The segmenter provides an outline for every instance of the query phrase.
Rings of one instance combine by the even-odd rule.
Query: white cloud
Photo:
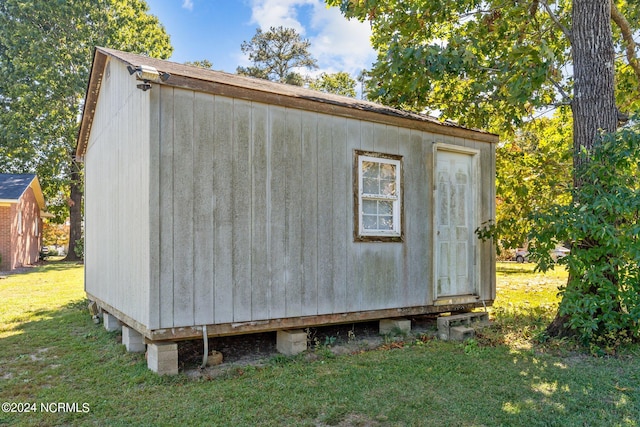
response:
[[[255,23],[265,31],[272,27],[276,27],[281,26],[289,28],[294,28],[300,35],[306,35],[306,30],[298,19],[298,8],[307,5],[312,5],[318,0],[252,0],[252,23]]]
[[[370,44],[371,29],[368,23],[362,23],[356,20],[347,20],[340,12],[338,8],[327,8],[323,0],[251,0],[252,15],[251,22],[258,25],[264,30],[273,27],[281,26],[293,28],[304,37],[309,39],[311,44],[310,52],[318,61],[320,69],[316,74],[322,71],[330,72],[345,71],[355,76],[362,68],[370,68],[371,64],[375,59],[375,53]],[[300,16],[301,12],[310,16]]]
[[[311,51],[321,64],[331,72],[344,71],[355,74],[364,68],[370,68],[372,63],[375,59],[375,52],[370,44],[371,30],[369,24],[360,22],[356,20],[348,20],[340,13],[339,9],[334,7],[327,9],[321,1],[314,8],[314,13],[310,24],[316,35],[310,38],[311,44]]]
[[[183,8],[188,10],[191,11],[193,10],[193,0],[183,0],[182,7]]]

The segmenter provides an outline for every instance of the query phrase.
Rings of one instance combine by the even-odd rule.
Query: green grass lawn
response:
[[[0,280],[0,401],[15,406],[26,404],[36,412],[24,413],[0,412],[0,425],[117,425],[324,426],[640,426],[640,350],[631,347],[615,357],[595,358],[578,351],[568,342],[538,342],[545,325],[553,315],[557,302],[557,287],[567,279],[563,270],[544,275],[534,274],[528,265],[498,264],[498,297],[492,312],[495,324],[464,344],[407,337],[403,347],[390,346],[353,355],[319,358],[312,362],[302,357],[289,358],[277,357],[263,367],[245,367],[217,380],[194,380],[182,374],[174,377],[160,377],[147,370],[143,354],[128,354],[118,342],[118,333],[110,333],[92,322],[82,295],[83,266],[52,262],[46,266]]]

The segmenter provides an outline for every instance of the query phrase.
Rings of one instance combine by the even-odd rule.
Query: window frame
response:
[[[403,165],[403,157],[399,155],[358,150],[354,150],[353,181],[354,219],[353,226],[354,242],[400,242],[404,241],[404,202],[403,198],[404,194]],[[396,196],[392,197],[379,195],[365,194],[364,192],[362,164],[363,161],[371,161],[382,164],[391,164],[395,166],[396,170],[395,182]],[[392,209],[392,216],[393,226],[391,230],[365,230],[363,220],[363,200],[390,200],[393,202]]]

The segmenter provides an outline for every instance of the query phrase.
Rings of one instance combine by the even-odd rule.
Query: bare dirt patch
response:
[[[178,343],[179,362],[180,370],[190,377],[210,379],[240,372],[248,366],[260,367],[281,356],[276,349],[276,331],[235,336],[209,338],[208,343],[209,351],[217,351],[223,353],[223,364],[201,368],[204,349],[202,340],[183,341]],[[313,361],[325,356],[355,354],[375,349],[387,344],[409,340],[427,334],[436,336],[436,316],[421,316],[412,318],[412,330],[409,336],[380,336],[379,331],[379,321],[306,328],[308,349],[304,356],[305,361]]]

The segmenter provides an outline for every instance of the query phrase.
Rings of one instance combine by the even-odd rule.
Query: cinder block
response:
[[[161,375],[174,375],[178,374],[178,347],[176,343],[170,342],[154,342],[147,345],[147,365],[150,370]]]
[[[384,319],[380,320],[379,325],[379,335],[404,334],[409,334],[411,331],[411,320],[403,318],[397,319]]]
[[[122,342],[125,346],[128,352],[145,352],[145,344],[143,335],[128,326],[122,325]]]
[[[475,336],[475,332],[473,328],[468,327],[464,326],[456,326],[450,328],[449,337],[450,340],[458,341],[462,341],[473,338]]]
[[[119,330],[122,326],[122,323],[114,316],[110,314],[105,312],[104,314],[103,312],[103,321],[104,327],[107,331],[111,332]]]
[[[287,355],[295,355],[307,350],[307,333],[303,330],[281,330],[277,332],[277,350],[281,353]]]
[[[489,324],[489,320],[488,313],[484,312],[472,312],[447,316],[441,316],[437,318],[438,335],[441,340],[463,340],[473,337],[475,333],[473,328],[485,326]],[[454,328],[463,328],[457,330],[454,337]],[[473,331],[470,336],[468,330]]]

